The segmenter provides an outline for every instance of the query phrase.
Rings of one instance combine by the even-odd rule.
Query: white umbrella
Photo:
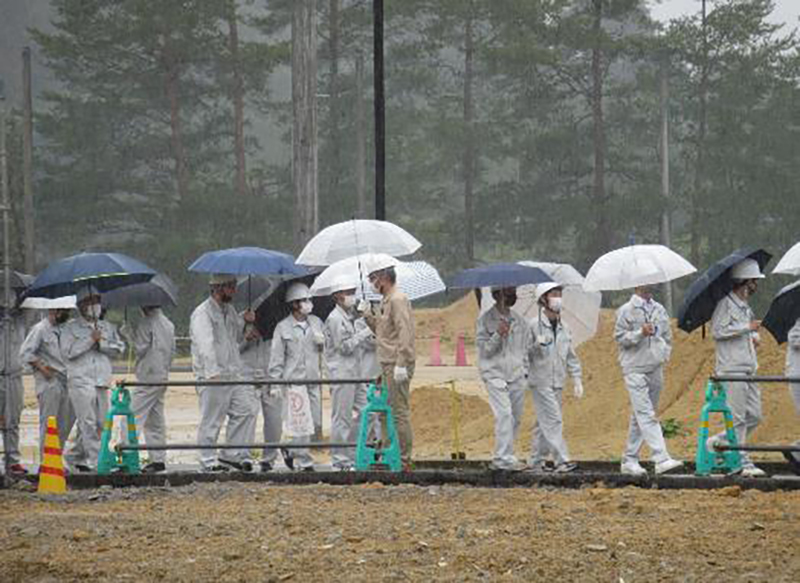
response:
[[[74,309],[76,306],[76,296],[74,295],[52,299],[39,297],[30,297],[25,299],[21,305],[22,308],[31,309],[38,309],[42,310],[51,309]]]
[[[650,285],[668,282],[695,272],[696,268],[682,257],[667,247],[660,245],[632,245],[604,254],[594,263],[587,274],[583,288],[588,291],[605,291],[629,289],[644,285]]]
[[[371,253],[384,253],[393,257],[410,255],[421,247],[421,243],[405,230],[389,222],[373,220],[358,220],[354,219],[327,227],[310,240],[297,259],[296,264],[311,266],[326,266],[355,255]]]
[[[332,294],[332,285],[340,283],[342,279],[352,281],[352,287],[356,289],[359,296],[371,301],[379,300],[381,296],[373,291],[368,279],[368,270],[363,267],[376,262],[385,262],[394,266],[397,276],[397,285],[411,300],[415,300],[444,291],[445,285],[435,268],[429,264],[421,261],[411,262],[402,262],[387,255],[377,254],[363,254],[336,262],[324,270],[317,278],[311,287],[311,291],[314,296],[324,296]]]
[[[412,301],[417,300],[446,291],[446,286],[437,270],[429,263],[422,261],[414,261],[412,262],[400,262],[396,268],[398,288]],[[370,286],[364,286],[365,299],[372,301],[380,300],[381,296],[374,291]]]
[[[785,253],[773,270],[772,274],[784,274],[800,276],[800,242],[798,242]]]
[[[377,261],[398,267],[400,261],[386,254],[375,254],[365,253],[346,258],[335,262],[329,266],[319,274],[310,289],[313,296],[326,296],[332,294],[331,287],[343,278],[352,278],[354,288],[362,287],[370,288],[367,266]]]
[[[520,261],[520,264],[541,269],[563,287],[563,303],[561,315],[564,322],[571,330],[575,347],[594,337],[597,330],[602,296],[600,292],[583,290],[584,278],[574,267],[568,264],[542,262]],[[531,321],[538,317],[538,305],[536,301],[536,285],[524,285],[517,288],[517,302],[513,309]],[[482,288],[481,312],[486,311],[495,304],[489,288]]]

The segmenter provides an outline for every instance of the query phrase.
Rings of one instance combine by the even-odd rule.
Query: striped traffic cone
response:
[[[58,494],[66,492],[66,484],[62,454],[59,438],[56,417],[51,415],[48,419],[47,431],[45,441],[43,461],[39,471],[39,478],[38,493],[51,493]]]

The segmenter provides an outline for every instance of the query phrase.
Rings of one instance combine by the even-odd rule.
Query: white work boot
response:
[[[741,474],[744,477],[766,477],[767,475],[765,471],[755,466],[749,466],[742,469]]]
[[[620,471],[624,475],[638,476],[642,476],[647,474],[646,470],[636,461],[628,461],[622,463]]]
[[[682,461],[669,458],[665,460],[656,464],[655,467],[655,472],[657,475],[664,474],[673,470],[679,468],[683,466],[683,461]]]

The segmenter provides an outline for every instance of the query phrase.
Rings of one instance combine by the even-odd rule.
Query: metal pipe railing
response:
[[[354,448],[358,444],[354,442],[333,442],[329,443],[321,442],[314,442],[302,444],[294,443],[288,443],[272,442],[270,443],[218,444],[172,444],[150,445],[139,444],[135,445],[129,444],[117,444],[115,448],[117,452],[126,451],[143,450],[154,451],[177,450],[233,449],[317,449],[340,448]]]
[[[783,376],[769,375],[761,376],[724,374],[726,375],[713,375],[709,377],[712,382],[741,382],[764,383],[782,383],[786,382],[795,383],[800,383],[800,377],[792,376]]]
[[[374,383],[376,379],[324,379],[282,379],[260,380],[196,380],[178,381],[148,382],[121,380],[117,382],[117,386],[128,388],[129,387],[161,387],[165,386],[180,387],[211,386],[247,385],[254,386],[279,386],[302,385],[332,385],[355,384],[367,384]]]
[[[783,452],[787,453],[800,452],[800,446],[768,445],[738,445],[734,446],[726,444],[715,444],[713,448],[717,451],[743,451],[766,452]]]

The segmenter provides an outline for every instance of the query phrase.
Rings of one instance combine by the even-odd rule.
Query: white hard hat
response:
[[[298,300],[311,299],[311,294],[309,288],[306,284],[297,282],[299,283],[294,283],[287,289],[285,300],[288,303]]]
[[[538,302],[540,298],[549,292],[555,289],[559,289],[563,287],[562,285],[556,282],[544,282],[546,283],[537,284],[535,287],[535,300]]]
[[[751,258],[747,258],[733,266],[731,270],[731,278],[735,280],[762,279],[766,276],[761,272],[758,262]]]
[[[367,258],[365,262],[366,272],[370,275],[374,273],[391,267],[395,267],[399,264],[398,260],[391,256],[386,254],[376,254]]]
[[[358,287],[358,283],[354,277],[342,275],[334,279],[329,288],[331,294],[342,291],[349,290],[354,290]]]

